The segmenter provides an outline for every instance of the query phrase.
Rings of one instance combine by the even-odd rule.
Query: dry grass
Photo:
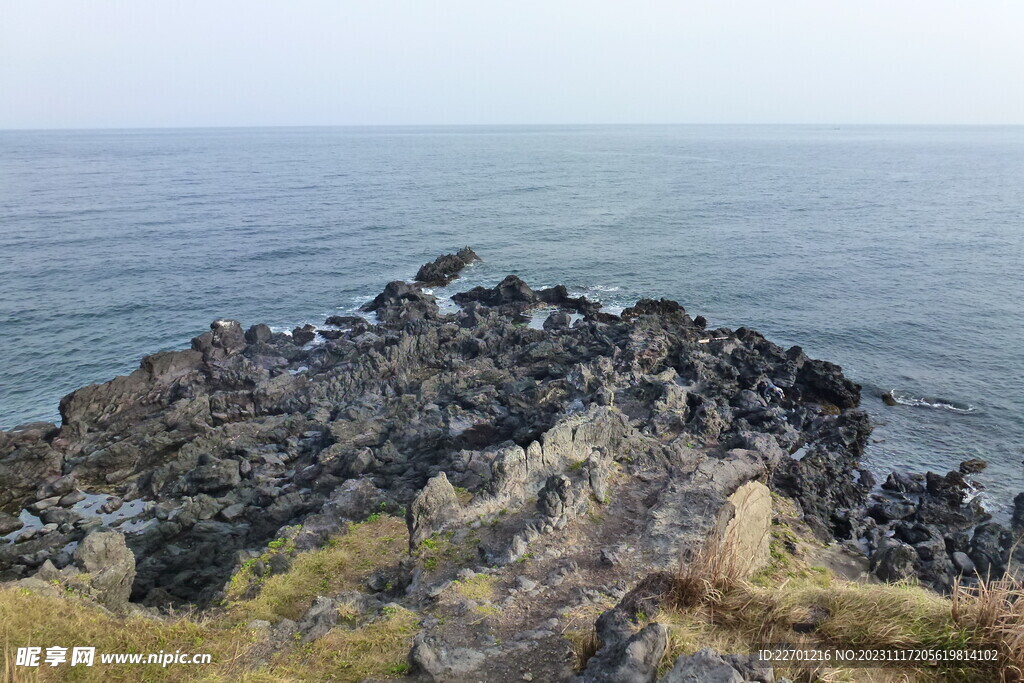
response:
[[[982,580],[975,586],[964,586],[957,582],[951,595],[953,621],[983,635],[986,641],[1000,650],[1002,658],[1002,668],[1005,680],[1024,680],[1024,584],[1019,577],[1009,574],[1000,580]]]
[[[336,627],[321,638],[275,659],[271,665],[271,671],[280,680],[332,680],[357,681],[369,678],[396,678],[404,676],[408,670],[407,658],[415,635],[418,630],[419,617],[411,611],[399,608],[387,609],[382,617],[358,629]]]
[[[343,623],[313,643],[288,642],[266,665],[257,667],[255,660],[266,648],[259,632],[247,626],[251,619],[276,620],[299,617],[318,595],[330,595],[357,587],[375,569],[393,567],[402,557],[409,541],[403,519],[381,515],[351,528],[319,550],[294,556],[290,571],[275,576],[255,577],[249,565],[231,584],[240,591],[256,586],[261,592],[251,599],[237,598],[226,610],[207,616],[186,615],[176,618],[117,617],[94,605],[70,596],[44,596],[15,587],[0,589],[0,632],[3,661],[0,680],[5,682],[42,681],[220,681],[351,680],[391,678],[402,675],[419,619],[413,612],[392,606],[358,627],[359,611],[344,602],[338,609]],[[63,665],[28,668],[14,666],[16,648],[27,646],[96,647],[97,659],[93,667]],[[98,654],[175,652],[212,654],[210,665],[100,665]],[[277,542],[268,552],[293,552],[287,542]]]
[[[722,596],[723,592],[738,585],[747,577],[749,561],[745,558],[741,558],[731,545],[722,542],[717,536],[712,536],[697,552],[690,560],[681,562],[673,581],[669,600],[675,607],[684,608],[712,601]]]
[[[244,669],[244,654],[255,639],[255,632],[243,626],[187,617],[159,620],[137,617],[119,618],[88,603],[72,598],[42,596],[17,588],[0,588],[0,624],[3,630],[4,681],[133,681],[141,679],[167,681],[194,680],[199,672],[211,679],[233,679]],[[56,647],[72,648],[76,646],[97,647],[97,652],[130,653],[184,652],[212,654],[213,666],[112,665],[91,667],[62,665],[56,667],[42,666],[37,669],[14,667],[16,648],[28,646]]]
[[[453,585],[454,590],[463,598],[480,602],[489,602],[493,600],[495,595],[495,577],[487,574],[478,573],[467,579],[455,581]]]
[[[587,663],[597,652],[600,646],[600,641],[593,627],[588,630],[570,631],[563,632],[564,637],[568,639],[571,645],[574,658],[574,669],[581,672],[585,667]]]
[[[282,574],[259,578],[262,584],[256,597],[249,600],[238,600],[239,595],[253,580],[244,574],[252,569],[245,568],[232,580],[228,598],[235,599],[228,607],[238,621],[260,619],[276,622],[282,618],[297,619],[311,604],[318,595],[329,595],[345,590],[357,589],[365,578],[377,568],[396,565],[404,554],[408,541],[408,534],[404,521],[392,516],[383,515],[372,520],[352,526],[347,534],[333,538],[321,549],[296,555],[289,571]]]
[[[600,645],[594,625],[597,618],[606,610],[614,607],[614,601],[601,604],[595,603],[585,603],[574,608],[564,615],[565,624],[560,634],[570,642],[575,660],[574,667],[577,671],[581,671],[589,660],[597,651]]]
[[[793,556],[772,564],[772,574],[746,580],[740,570],[742,563],[731,556],[729,547],[709,542],[691,562],[682,564],[667,593],[665,610],[655,618],[669,627],[670,643],[661,668],[666,671],[677,656],[710,646],[724,652],[751,652],[774,642],[810,648],[977,650],[997,650],[1000,654],[998,670],[969,663],[911,669],[809,669],[779,667],[777,673],[797,680],[918,681],[1019,681],[1024,664],[1024,587],[1016,578],[982,582],[976,587],[957,586],[949,598],[913,584],[863,584],[836,579],[826,572],[803,566]]]

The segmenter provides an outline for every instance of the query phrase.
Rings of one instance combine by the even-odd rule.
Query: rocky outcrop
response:
[[[30,590],[38,590],[40,580],[47,586],[56,584],[71,592],[87,598],[112,611],[121,613],[127,611],[136,568],[134,555],[126,546],[124,536],[116,531],[96,531],[87,535],[77,546],[73,555],[73,563],[60,569],[48,560],[44,561],[36,576],[17,582]]]
[[[438,319],[439,311],[435,297],[422,291],[418,286],[399,281],[393,281],[386,286],[385,290],[362,308],[363,311],[376,313],[378,320],[385,323],[402,323],[434,320]]]
[[[33,423],[18,427],[8,432],[0,432],[0,483],[0,509],[10,520],[3,524],[10,532],[15,525],[12,515],[16,515],[30,499],[38,499],[46,496],[32,496],[40,488],[45,489],[50,483],[60,478],[62,472],[63,454],[51,446],[52,439],[58,434],[58,428],[50,423]]]
[[[632,588],[658,579],[713,538],[739,551],[754,571],[766,561],[773,491],[792,497],[821,540],[861,541],[877,576],[890,581],[913,574],[939,587],[956,574],[1005,570],[1012,534],[984,517],[963,476],[893,474],[880,491],[859,463],[872,426],[858,406],[861,391],[832,364],[811,359],[798,347],[781,348],[750,329],[712,328],[674,301],[643,299],[616,316],[561,286],[535,290],[512,274],[492,288],[480,287],[452,296],[461,310],[445,314],[421,285],[395,281],[363,308],[377,319],[332,315],[322,328],[308,325],[287,334],[218,319],[185,350],[147,356],[132,375],[77,390],[61,402],[62,425],[28,425],[0,435],[0,579],[36,582],[52,576],[118,610],[129,599],[155,606],[217,604],[229,577],[240,567],[258,565],[259,578],[286,571],[295,554],[316,549],[354,524],[383,513],[406,514],[410,555],[398,565],[364,578],[367,615],[394,599],[410,607],[441,606],[473,627],[425,618],[409,659],[421,676],[441,680],[498,680],[528,652],[541,652],[558,679],[569,676],[559,610],[631,600]],[[616,608],[598,621],[599,648],[580,676],[585,680],[653,680],[667,638],[662,626],[639,624],[639,609]],[[338,595],[322,595],[282,634],[312,641],[337,624]],[[467,263],[463,251],[424,265],[423,282],[440,283]],[[737,661],[708,654],[678,664],[676,676],[724,665],[753,681]],[[500,642],[487,640],[484,625],[501,615],[524,624]],[[553,309],[541,330],[520,324],[535,309]],[[266,552],[270,543],[287,544],[288,552]]]
[[[450,524],[456,523],[461,518],[461,507],[455,491],[443,472],[428,481],[409,507],[407,517],[410,534],[410,548],[415,549],[425,540],[442,531]]]
[[[205,602],[215,599],[241,552],[259,548],[285,527],[308,522],[296,541],[310,547],[358,515],[353,508],[372,500],[379,510],[409,509],[414,540],[510,509],[480,544],[481,557],[500,564],[522,557],[536,536],[565,528],[591,508],[614,501],[613,472],[644,473],[651,514],[638,517],[653,566],[666,565],[718,523],[727,523],[728,498],[748,481],[779,482],[778,466],[792,467],[790,488],[827,531],[841,524],[835,518],[865,495],[855,484],[841,484],[862,448],[869,426],[848,405],[856,400],[856,389],[831,365],[811,361],[797,348],[782,350],[751,330],[705,330],[677,302],[642,300],[618,317],[600,313],[600,304],[571,296],[561,285],[536,291],[512,274],[492,289],[479,287],[453,297],[463,310],[446,316],[419,286],[393,281],[364,308],[376,314],[377,324],[348,317],[329,320],[332,339],[311,345],[312,325],[284,334],[219,319],[186,350],[149,355],[132,375],[78,390],[61,401],[62,427],[30,426],[0,436],[0,473],[6,498],[3,522],[16,541],[0,548],[0,577],[29,577],[49,558],[58,568],[72,564],[65,547],[99,526],[120,527],[138,560],[133,600]],[[525,311],[550,306],[559,311],[544,331],[516,325]],[[423,506],[441,475],[449,487],[443,506],[432,511]],[[767,377],[787,394],[771,404],[753,391]],[[117,512],[97,514],[96,496],[124,502]],[[801,446],[814,454],[791,465],[785,455]],[[473,501],[456,509],[449,494],[458,488]],[[17,529],[23,509],[39,521]],[[822,412],[825,403],[840,407],[838,416]],[[839,481],[839,497],[825,482]],[[91,497],[75,503],[69,494]]]
[[[710,648],[704,648],[690,656],[682,655],[678,657],[669,671],[659,679],[659,683],[775,683],[776,679],[772,665],[760,661],[755,655],[722,655]]]
[[[454,254],[442,255],[430,263],[424,264],[416,273],[415,280],[429,286],[444,286],[455,280],[464,268],[480,258],[468,245]]]
[[[971,582],[979,577],[1000,577],[1007,571],[1019,533],[991,521],[991,515],[982,507],[976,490],[960,469],[942,476],[929,472],[924,475],[892,472],[877,493],[872,494],[860,522],[873,573],[882,580],[893,581],[905,578],[916,578],[940,592],[949,591],[956,580]],[[982,469],[976,466],[967,468],[974,473]]]

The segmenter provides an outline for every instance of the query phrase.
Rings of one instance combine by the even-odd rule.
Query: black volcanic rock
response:
[[[401,281],[392,281],[386,286],[384,291],[367,304],[362,307],[363,311],[376,313],[379,321],[387,323],[406,322],[433,320],[438,317],[439,311],[435,297],[425,293],[416,285],[410,285]]]
[[[414,279],[418,282],[428,286],[443,286],[448,284],[456,278],[466,266],[475,261],[480,260],[478,256],[469,246],[460,249],[457,253],[443,255],[431,262],[420,267]]]
[[[71,560],[65,549],[108,523],[120,530],[137,561],[131,595],[136,602],[210,605],[222,598],[226,580],[275,539],[288,538],[300,553],[376,513],[406,510],[413,554],[425,543],[462,542],[461,553],[489,572],[530,559],[531,545],[580,525],[596,510],[614,516],[599,544],[579,549],[591,564],[629,584],[653,570],[667,570],[738,512],[729,499],[743,486],[771,487],[794,498],[807,521],[823,539],[864,538],[881,576],[902,576],[909,568],[937,587],[969,563],[999,571],[1008,563],[1007,534],[988,522],[962,477],[893,475],[882,499],[872,498],[873,481],[860,462],[872,425],[858,406],[860,389],[833,364],[810,359],[797,346],[785,350],[752,330],[707,330],[675,301],[644,299],[617,316],[602,314],[599,303],[571,296],[563,285],[535,291],[513,274],[492,288],[479,287],[452,297],[462,310],[445,315],[420,285],[393,281],[363,310],[376,313],[377,322],[332,317],[322,345],[305,344],[258,324],[245,333],[236,321],[217,321],[186,350],[148,355],[133,374],[79,389],[61,400],[62,426],[32,425],[0,434],[0,524],[16,541],[0,545],[0,580],[22,579]],[[610,616],[605,626],[604,670],[649,672],[663,641],[659,631],[627,632]],[[444,587],[422,585],[422,569],[405,564],[367,581],[398,600],[443,599]],[[477,658],[451,659],[453,650],[429,637],[420,640],[421,662],[447,675]],[[516,584],[520,594],[569,581],[581,570],[568,564]],[[543,330],[521,324],[527,311],[553,309]],[[21,511],[43,513],[52,525],[18,525]],[[756,391],[765,379],[783,390],[767,399]],[[109,497],[86,509],[75,494]],[[593,601],[618,600],[626,588],[610,590]],[[98,517],[96,510],[118,511],[126,522]],[[263,569],[282,572],[289,560],[282,556]]]

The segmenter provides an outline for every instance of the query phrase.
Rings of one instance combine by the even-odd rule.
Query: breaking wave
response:
[[[890,393],[894,400],[901,405],[938,409],[961,414],[967,414],[974,413],[978,410],[973,405],[939,397],[917,396],[909,392],[901,391],[893,389]]]

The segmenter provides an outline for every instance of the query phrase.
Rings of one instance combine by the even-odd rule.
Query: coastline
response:
[[[410,653],[413,670],[443,680],[489,676],[539,648],[562,653],[566,639],[554,628],[581,605],[608,605],[597,625],[599,646],[579,673],[586,680],[615,680],[640,641],[664,654],[667,632],[636,623],[636,591],[698,558],[708,546],[738,548],[746,577],[772,564],[773,496],[789,499],[807,536],[863,556],[863,568],[882,581],[917,580],[943,593],[976,574],[998,577],[1009,565],[1020,514],[1011,530],[989,521],[962,474],[893,474],[878,488],[859,462],[872,429],[856,385],[830,362],[810,359],[799,347],[781,348],[751,329],[712,328],[674,301],[642,299],[616,316],[560,286],[534,290],[516,276],[452,296],[458,311],[444,314],[429,289],[472,261],[444,256],[419,271],[426,283],[391,282],[366,308],[378,322],[342,316],[284,333],[219,319],[186,350],[153,354],[131,375],[79,389],[61,400],[62,426],[34,424],[0,434],[0,480],[4,485],[0,578],[40,592],[55,582],[118,613],[198,606],[212,611],[259,599],[273,579],[368,525],[405,518],[409,547],[351,587],[303,597],[267,626],[312,643],[334,631],[340,600],[354,601],[358,623],[393,604],[418,625]],[[538,330],[529,324],[533,310],[553,309]],[[111,556],[113,575],[95,571]],[[575,675],[565,662],[556,677]],[[36,521],[18,527],[26,512]]]

